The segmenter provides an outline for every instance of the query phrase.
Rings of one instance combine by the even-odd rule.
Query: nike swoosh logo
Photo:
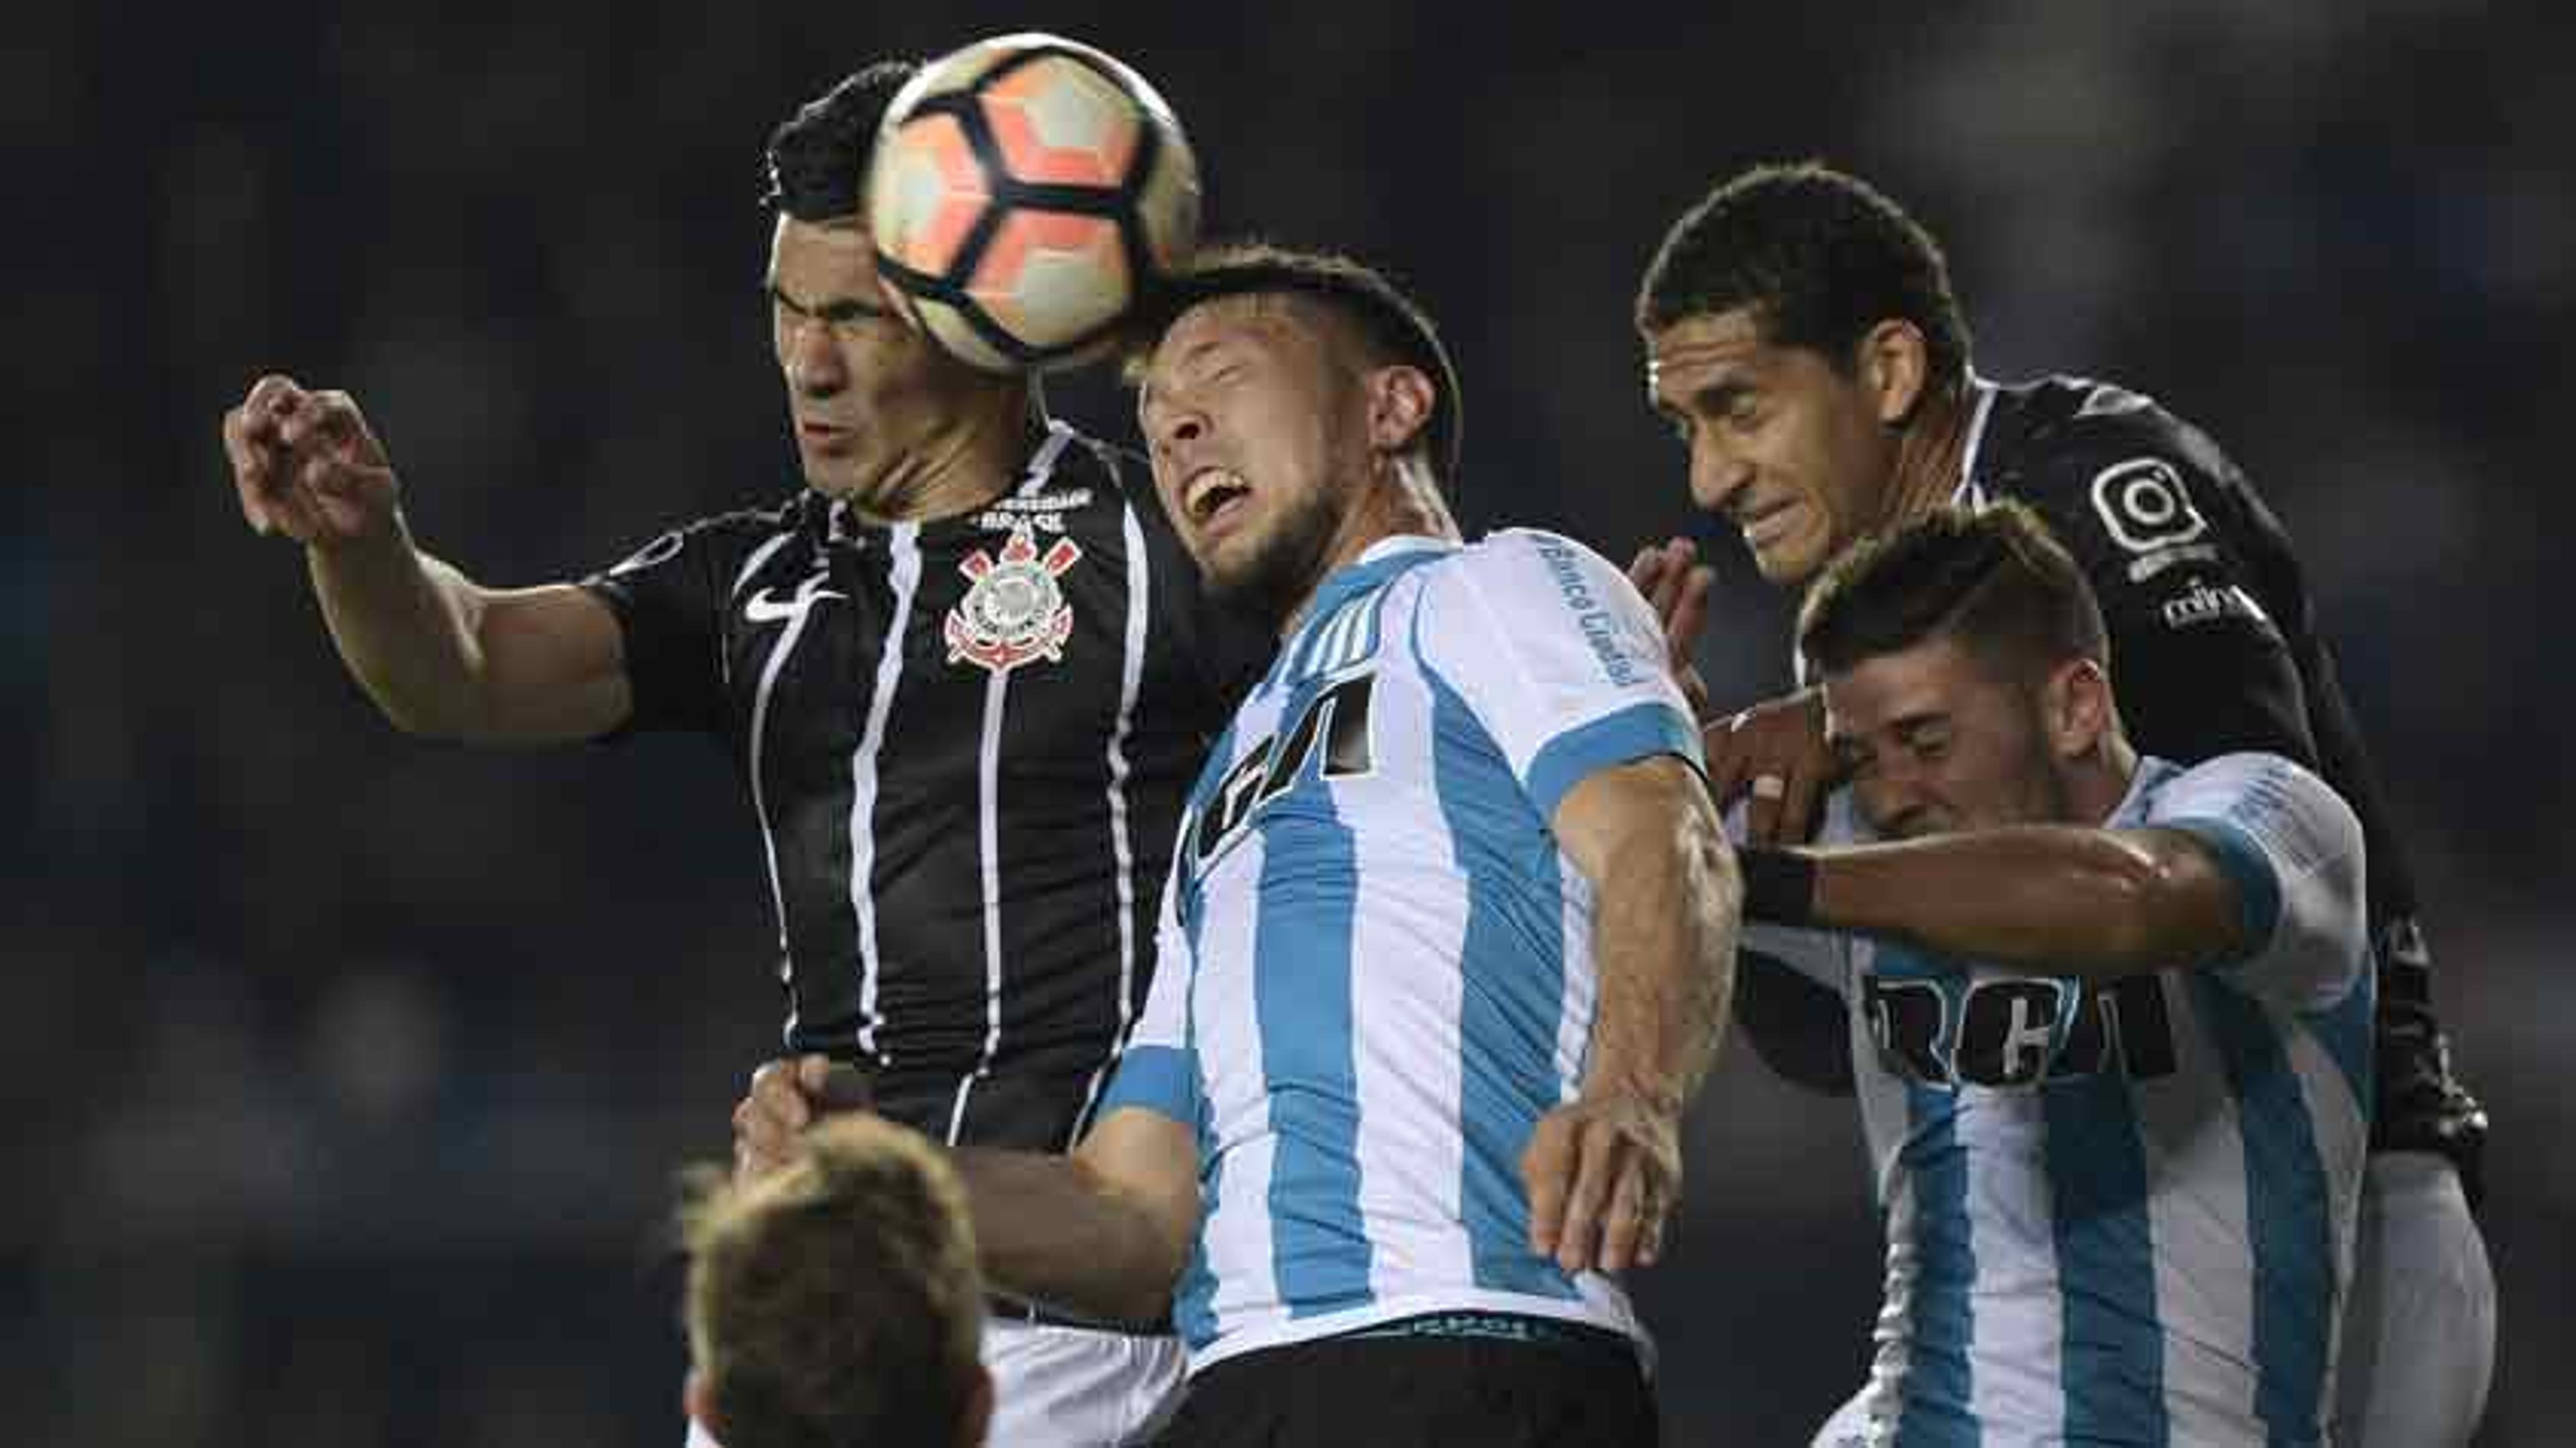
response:
[[[847,595],[836,591],[799,589],[792,598],[782,600],[774,596],[774,590],[763,589],[745,601],[743,612],[747,621],[757,624],[771,623],[795,617],[816,601],[823,599],[848,599]]]

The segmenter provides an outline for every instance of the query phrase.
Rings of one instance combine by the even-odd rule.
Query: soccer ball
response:
[[[949,352],[976,368],[1003,373],[1050,369],[1087,360],[1103,349],[1145,285],[1180,262],[1196,243],[1200,202],[1196,160],[1172,110],[1138,73],[1096,48],[1044,33],[1021,33],[980,40],[923,68],[891,101],[875,144],[866,216],[881,273],[923,328]]]

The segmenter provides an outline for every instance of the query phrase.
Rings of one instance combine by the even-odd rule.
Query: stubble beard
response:
[[[1211,600],[1229,611],[1276,633],[1321,580],[1321,571],[1341,519],[1323,494],[1314,492],[1296,503],[1278,519],[1265,537],[1254,540],[1250,552],[1231,568],[1206,570],[1206,588]]]

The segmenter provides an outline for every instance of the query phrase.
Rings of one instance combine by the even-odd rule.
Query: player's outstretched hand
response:
[[[1706,726],[1703,732],[1704,755],[1712,795],[1722,811],[1747,796],[1746,830],[1748,843],[1770,846],[1803,844],[1811,839],[1818,823],[1820,798],[1835,783],[1838,771],[1824,736],[1824,715],[1821,694],[1812,689],[1757,705]]]
[[[1633,1093],[1589,1092],[1541,1117],[1520,1162],[1530,1205],[1530,1245],[1568,1271],[1621,1271],[1633,1265],[1650,1266],[1660,1259],[1666,1221],[1680,1198],[1679,1110]]]
[[[325,548],[392,538],[398,526],[398,484],[388,459],[355,402],[343,391],[309,391],[290,378],[271,373],[255,383],[241,405],[225,413],[221,432],[245,519],[260,534],[281,533],[303,544]]]
[[[1678,536],[1659,546],[1653,544],[1641,549],[1628,570],[1628,578],[1646,600],[1664,629],[1670,666],[1696,720],[1707,721],[1711,702],[1705,681],[1693,662],[1697,640],[1705,625],[1708,596],[1714,580],[1713,570],[1697,562],[1696,543]]]

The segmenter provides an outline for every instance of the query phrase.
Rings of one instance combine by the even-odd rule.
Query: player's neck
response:
[[[1323,582],[1362,557],[1373,546],[1390,537],[1419,536],[1455,541],[1462,535],[1426,465],[1415,455],[1389,461],[1387,468],[1362,493],[1344,519],[1311,586],[1282,622],[1280,636],[1287,639],[1302,625]]]
[[[2070,770],[2065,789],[2071,817],[2077,822],[2097,826],[2108,824],[2127,797],[2139,767],[2139,754],[2120,732],[2106,732],[2090,755],[2082,759]]]
[[[980,510],[1010,491],[1025,472],[1034,448],[1033,429],[1025,400],[1012,392],[961,409],[916,444],[888,460],[884,477],[849,502],[861,517],[874,524],[928,523]]]
[[[1972,389],[1963,376],[1928,393],[1900,433],[1891,489],[1889,527],[1899,526],[1921,517],[1951,499],[1961,486],[1967,440],[1974,416]]]

